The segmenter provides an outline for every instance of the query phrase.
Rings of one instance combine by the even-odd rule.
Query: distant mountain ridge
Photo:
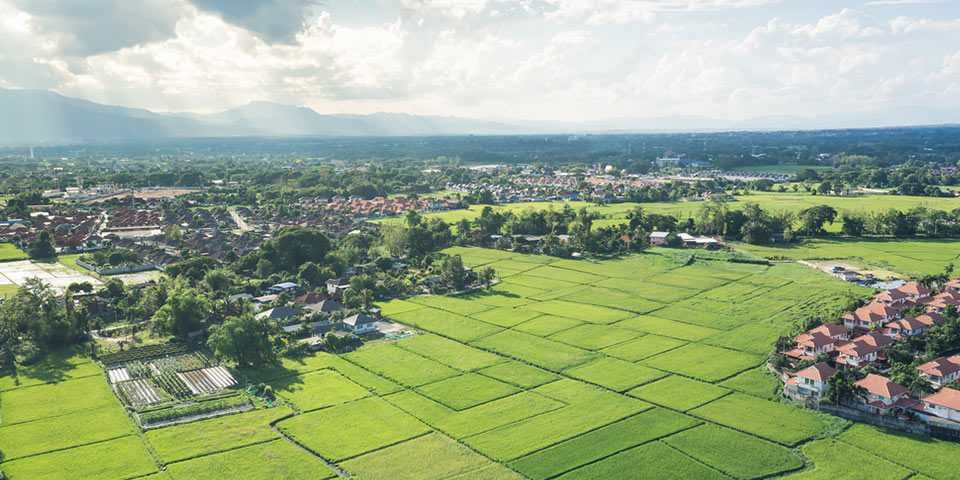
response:
[[[737,121],[722,120],[696,116],[679,116],[655,118],[623,118],[604,121],[575,122],[549,121],[492,121],[462,118],[389,113],[361,115],[343,114],[321,114],[309,108],[265,102],[255,102],[214,114],[172,113],[157,113],[142,109],[106,105],[64,96],[50,91],[0,89],[0,146],[85,143],[119,141],[211,137],[371,136],[502,135],[564,133],[637,133],[751,130],[799,130],[930,125],[959,122],[960,114],[954,111],[917,108],[875,113],[837,114],[806,117],[773,116]]]

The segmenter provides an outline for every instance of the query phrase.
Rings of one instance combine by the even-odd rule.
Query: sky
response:
[[[695,116],[730,119],[788,115],[803,116],[850,112],[892,111],[899,108],[960,109],[960,0],[184,0],[0,0],[0,88],[48,89],[97,102],[168,112],[215,112],[258,100],[308,106],[322,113],[398,112],[505,120],[599,121],[608,119]]]

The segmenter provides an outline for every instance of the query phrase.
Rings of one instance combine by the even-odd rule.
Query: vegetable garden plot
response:
[[[109,380],[111,384],[115,384],[121,382],[130,380],[131,378],[127,369],[122,367],[118,368],[114,368],[107,371]]]
[[[226,368],[220,366],[179,373],[176,374],[180,379],[186,385],[194,395],[208,394],[217,393],[238,383]]]
[[[171,397],[161,390],[154,388],[149,380],[141,379],[122,382],[115,384],[114,388],[123,403],[137,409],[162,402],[170,399]]]
[[[511,467],[534,480],[544,480],[574,469],[580,466],[655,439],[660,438],[696,425],[701,422],[695,419],[663,409],[655,408],[573,438],[521,458],[510,463]]]

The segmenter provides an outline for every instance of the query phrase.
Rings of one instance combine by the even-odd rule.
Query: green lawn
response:
[[[20,260],[27,259],[28,257],[27,253],[20,249],[15,245],[11,243],[0,243],[0,262]]]

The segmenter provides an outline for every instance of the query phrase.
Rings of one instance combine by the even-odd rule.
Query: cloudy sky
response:
[[[800,115],[871,111],[903,107],[960,108],[960,0],[142,0],[0,0],[0,87],[48,89],[94,101],[166,111],[212,112],[257,100],[310,106],[318,111],[364,113],[382,111],[451,115],[493,119],[574,120],[692,115],[729,119],[774,115]]]

